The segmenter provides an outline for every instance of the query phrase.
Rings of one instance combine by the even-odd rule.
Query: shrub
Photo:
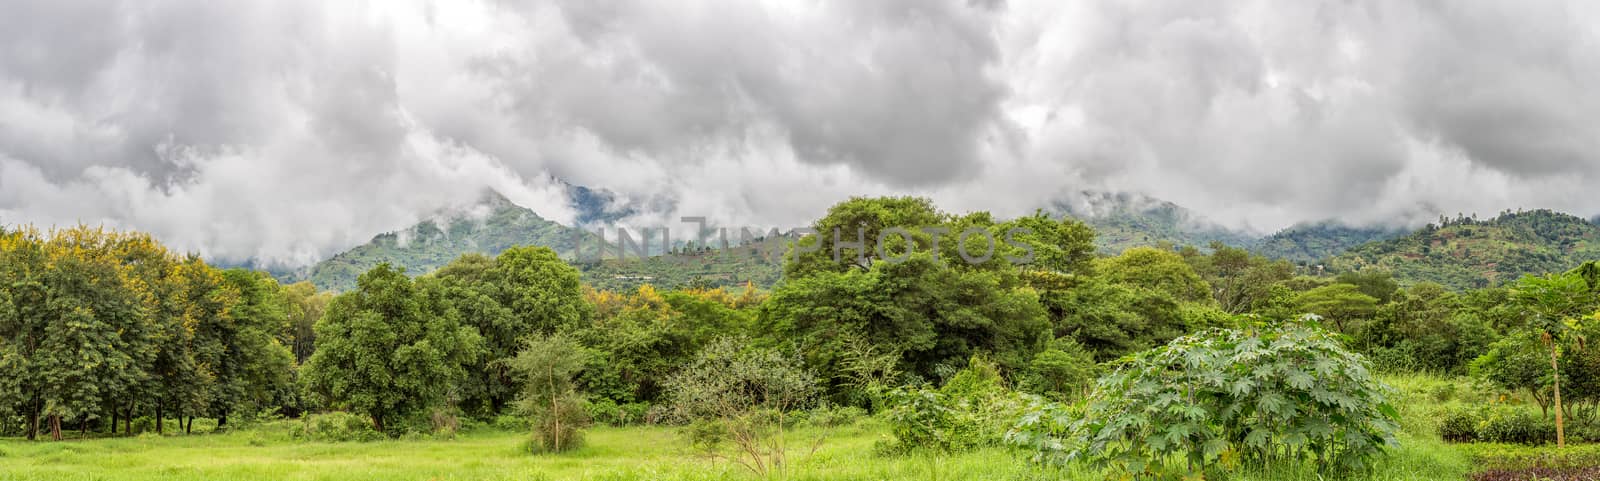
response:
[[[953,374],[942,388],[934,390],[923,387],[903,387],[888,391],[882,404],[888,407],[885,417],[897,444],[882,447],[887,451],[898,452],[920,449],[948,452],[965,450],[973,447],[1001,443],[1006,431],[1021,412],[1021,402],[1015,393],[1003,386],[1004,382],[994,365],[981,358],[973,357],[966,368]]]
[[[330,412],[311,415],[304,417],[301,429],[292,432],[292,436],[308,440],[329,442],[372,441],[386,438],[384,434],[379,432],[374,429],[370,420],[363,416],[345,412]]]
[[[859,407],[851,406],[821,405],[811,411],[808,415],[806,421],[811,426],[823,428],[834,428],[847,426],[855,424],[858,420],[866,415],[865,410]]]
[[[1556,431],[1554,421],[1522,409],[1507,408],[1489,409],[1477,426],[1476,435],[1477,440],[1483,442],[1509,443],[1531,445],[1547,444],[1555,441]]]
[[[885,416],[897,444],[883,447],[885,451],[904,452],[916,449],[926,449],[943,452],[949,452],[963,450],[976,444],[976,427],[952,408],[953,403],[940,391],[924,388],[902,387],[888,391],[885,395],[885,403],[889,408]]]
[[[491,425],[495,430],[510,431],[526,431],[532,429],[532,423],[529,417],[512,415],[499,415],[492,420]]]
[[[577,342],[563,334],[524,339],[524,348],[506,363],[524,382],[518,398],[518,407],[520,412],[533,418],[534,439],[540,452],[560,452],[581,446],[580,430],[590,424],[590,418],[584,407],[584,398],[576,389],[574,378],[584,367],[589,354]]]
[[[1035,460],[1060,465],[1079,458],[1103,467],[1118,467],[1128,473],[1179,471],[1166,463],[1180,461],[1193,475],[1195,467],[1216,463],[1226,451],[1234,453],[1242,460],[1261,463],[1270,458],[1315,462],[1322,471],[1365,471],[1372,458],[1394,443],[1397,411],[1385,401],[1388,389],[1372,376],[1363,358],[1348,351],[1333,334],[1297,323],[1273,323],[1245,329],[1216,329],[1176,339],[1165,346],[1135,354],[1119,362],[1114,371],[1099,379],[1081,417],[1061,416],[1067,408],[1036,406],[1020,420],[1007,439],[1035,451]]]
[[[1472,442],[1477,440],[1477,426],[1480,421],[1481,417],[1476,410],[1466,409],[1450,409],[1445,412],[1441,418],[1438,429],[1442,439],[1451,442]]]
[[[692,362],[667,380],[666,387],[678,410],[698,420],[720,423],[737,446],[739,454],[731,458],[761,477],[784,467],[786,461],[783,431],[783,419],[787,413],[812,401],[817,392],[818,380],[812,372],[804,368],[800,358],[769,350],[751,348],[747,339],[723,338],[712,342],[701,351]]]
[[[646,415],[651,406],[645,403],[633,403],[617,404],[614,400],[602,398],[591,402],[585,405],[585,409],[591,419],[595,422],[612,426],[620,427],[638,424],[646,421]]]

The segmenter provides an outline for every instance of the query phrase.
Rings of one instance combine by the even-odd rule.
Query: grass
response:
[[[324,443],[295,441],[266,429],[209,435],[121,438],[55,442],[30,442],[14,439],[0,440],[0,480],[187,480],[191,479],[274,480],[741,480],[757,478],[740,466],[694,453],[674,429],[657,427],[596,428],[588,431],[585,448],[559,455],[528,455],[520,451],[526,436],[517,433],[487,431],[465,434],[453,440],[415,440],[362,443]],[[873,422],[839,430],[815,454],[792,453],[787,471],[777,478],[796,480],[957,480],[1106,479],[1102,474],[1078,470],[1067,472],[1037,470],[1009,450],[994,448],[947,456],[924,455],[890,456],[875,454],[873,447],[885,431]],[[1472,466],[1467,455],[1455,447],[1427,439],[1406,438],[1402,448],[1388,456],[1367,480],[1463,480]],[[1318,479],[1312,466],[1242,470],[1233,479],[1250,480]]]

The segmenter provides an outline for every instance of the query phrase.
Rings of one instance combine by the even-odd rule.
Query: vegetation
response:
[[[315,465],[319,476],[424,478],[540,476],[673,479],[792,477],[807,479],[1204,477],[1238,479],[1302,479],[1316,475],[1373,479],[1463,479],[1490,446],[1587,453],[1600,438],[1600,352],[1586,345],[1600,330],[1600,266],[1560,265],[1507,285],[1469,289],[1405,279],[1383,264],[1318,273],[1219,242],[1200,248],[1131,248],[1100,255],[1091,224],[1039,214],[1003,221],[983,212],[946,213],[925,198],[852,198],[834,207],[775,261],[783,279],[767,288],[750,280],[736,286],[693,278],[683,287],[597,285],[554,249],[526,245],[454,256],[417,278],[402,267],[377,262],[338,295],[305,283],[284,285],[259,271],[214,269],[197,257],[175,255],[146,235],[85,228],[0,230],[0,437],[0,479],[61,477],[64,465],[98,477],[285,477]],[[1589,468],[1576,456],[1507,463],[1506,470]],[[320,460],[359,455],[374,468],[357,473]],[[485,460],[447,467],[445,455]],[[38,440],[112,438],[71,444]],[[679,246],[679,255],[719,255]]]
[[[1441,220],[1409,235],[1356,247],[1330,260],[1327,267],[1337,271],[1348,271],[1372,268],[1388,271],[1398,278],[1414,282],[1435,282],[1458,290],[1495,286],[1513,281],[1524,275],[1563,271],[1589,260],[1600,258],[1600,226],[1578,217],[1542,210],[1507,212],[1488,220],[1465,217]]]
[[[1323,222],[1292,226],[1268,236],[1252,246],[1252,251],[1265,257],[1286,260],[1302,266],[1312,266],[1325,261],[1351,248],[1373,242],[1382,241],[1406,235],[1408,231],[1402,229],[1385,227],[1356,227],[1334,222]]]
[[[429,273],[465,254],[473,253],[494,256],[514,246],[525,245],[548,247],[566,258],[579,257],[577,249],[582,249],[582,255],[594,257],[601,249],[612,249],[596,234],[544,219],[532,211],[512,203],[496,192],[486,191],[480,203],[458,211],[442,213],[439,218],[425,220],[407,229],[378,235],[368,242],[313,265],[308,270],[282,276],[285,281],[308,280],[322,290],[345,291],[355,288],[360,275],[380,264],[385,263],[416,275]]]

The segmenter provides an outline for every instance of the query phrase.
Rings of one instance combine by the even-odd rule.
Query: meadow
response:
[[[0,480],[88,480],[121,481],[166,480],[500,480],[741,480],[758,478],[737,464],[707,456],[690,448],[673,427],[596,428],[587,432],[587,444],[578,450],[559,454],[531,455],[522,450],[527,434],[495,430],[470,431],[450,440],[421,439],[368,442],[321,443],[291,440],[267,426],[221,434],[178,435],[33,443],[17,439],[0,440]],[[791,467],[773,478],[800,480],[960,480],[1105,479],[1100,473],[1035,468],[1009,449],[994,447],[949,455],[930,454],[880,455],[873,448],[887,433],[871,420],[835,432],[812,454],[809,445],[793,447]],[[1472,465],[1464,451],[1435,440],[1408,436],[1400,449],[1384,459],[1367,480],[1465,480]],[[1315,479],[1315,472],[1292,468],[1239,472],[1236,480]]]

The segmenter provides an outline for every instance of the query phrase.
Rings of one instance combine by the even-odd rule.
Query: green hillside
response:
[[[1470,218],[1442,219],[1440,224],[1431,224],[1409,235],[1354,247],[1330,260],[1328,267],[1334,271],[1349,271],[1367,268],[1385,269],[1404,282],[1432,281],[1458,289],[1497,285],[1530,273],[1559,272],[1587,261],[1600,259],[1600,226],[1579,217],[1545,210],[1509,213],[1488,220],[1478,220]]]
[[[405,268],[406,272],[415,275],[428,273],[465,253],[481,253],[493,255],[515,245],[533,245],[549,247],[564,257],[572,257],[574,242],[581,238],[585,255],[604,241],[594,234],[544,219],[532,211],[512,203],[497,193],[488,192],[480,203],[462,211],[448,214],[437,220],[427,220],[402,231],[379,234],[368,242],[313,265],[304,276],[320,289],[342,291],[352,289],[359,275],[382,262]]]
[[[750,282],[761,288],[770,288],[782,278],[781,255],[788,239],[783,237],[769,237],[747,244],[722,249],[686,247],[670,254],[639,259],[635,258],[617,259],[608,257],[604,260],[580,262],[576,264],[582,272],[584,282],[598,289],[617,291],[631,291],[646,283],[662,289],[697,287],[738,287]]]
[[[1342,253],[1350,248],[1371,242],[1385,240],[1405,235],[1409,232],[1398,228],[1376,227],[1352,227],[1332,221],[1292,226],[1263,239],[1251,249],[1256,253],[1269,258],[1283,259],[1299,264],[1308,264],[1325,260]]]
[[[1132,247],[1162,245],[1205,247],[1215,240],[1237,247],[1250,247],[1258,241],[1257,237],[1220,226],[1187,209],[1170,202],[1123,193],[1083,193],[1078,202],[1056,201],[1050,210],[1057,214],[1065,214],[1079,219],[1095,229],[1097,246],[1103,254],[1115,254]]]

